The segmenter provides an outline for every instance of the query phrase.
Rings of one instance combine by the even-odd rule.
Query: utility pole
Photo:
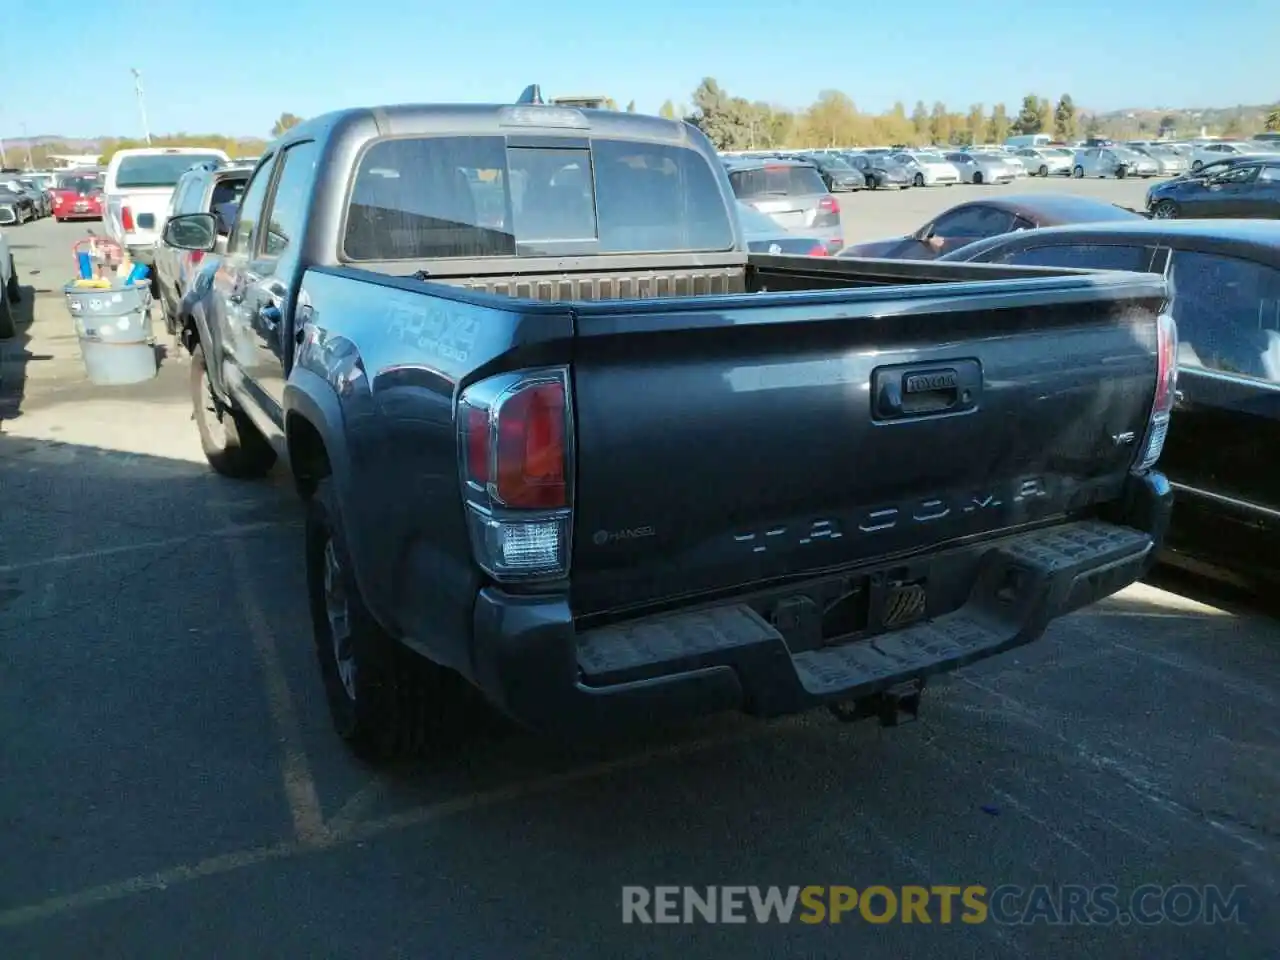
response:
[[[136,68],[131,68],[131,72],[135,80],[135,88],[144,136],[149,147],[152,143],[152,140],[148,125],[143,88],[142,83],[141,71]]]
[[[34,170],[34,165],[31,153],[31,144],[26,123],[22,122],[21,127],[24,141],[27,165],[27,170]]]

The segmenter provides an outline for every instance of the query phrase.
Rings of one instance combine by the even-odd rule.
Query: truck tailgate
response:
[[[639,610],[677,600],[739,594],[750,584],[770,584],[1075,513],[1116,497],[1139,451],[1151,406],[1157,369],[1155,317],[1166,299],[1162,278],[1133,274],[1091,275],[665,301],[578,304],[573,376],[577,460],[572,600],[576,616]]]
[[[154,188],[132,188],[107,195],[107,214],[110,232],[128,245],[145,246],[155,243],[159,238],[173,193],[173,187],[158,187]],[[122,225],[122,209],[127,207],[130,211],[134,228],[127,232]]]

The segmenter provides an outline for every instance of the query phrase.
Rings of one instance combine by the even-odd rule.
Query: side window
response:
[[[1180,346],[1179,363],[1280,383],[1280,271],[1263,264],[1238,258],[1192,251],[1176,250],[1172,253],[1171,284],[1173,291],[1173,314],[1178,326]]]
[[[268,159],[259,166],[256,173],[246,190],[239,209],[235,228],[228,245],[228,253],[250,253],[256,226],[261,216],[266,199],[268,187],[276,165],[274,159]]]
[[[1014,265],[1022,265],[1145,272],[1150,264],[1150,251],[1147,247],[1127,245],[1079,243],[1025,248],[1007,252],[999,256],[996,262]]]
[[[193,195],[197,193],[197,184],[203,183],[202,178],[193,176],[186,176],[175,191],[172,203],[172,213],[177,214],[199,212],[198,207],[193,208],[192,199]]]
[[[934,234],[943,238],[980,238],[993,236],[1007,232],[1012,227],[1014,217],[1010,212],[979,204],[944,214],[935,224]]]
[[[1221,183],[1239,184],[1251,182],[1259,172],[1260,168],[1254,165],[1243,165],[1233,167],[1218,176],[1217,181]]]
[[[304,226],[306,211],[318,155],[318,145],[313,140],[291,146],[281,156],[278,165],[282,167],[266,218],[267,224],[264,245],[264,255],[270,258],[279,257],[294,239],[299,236]]]
[[[1280,167],[1271,166],[1261,168],[1259,173],[1258,180],[1262,182],[1280,183]]]

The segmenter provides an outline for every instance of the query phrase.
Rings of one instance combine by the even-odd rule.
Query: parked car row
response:
[[[56,171],[38,171],[9,174],[7,179],[0,179],[0,225],[17,225],[52,215],[59,222],[76,219],[100,219],[102,212],[101,172],[96,167]]]

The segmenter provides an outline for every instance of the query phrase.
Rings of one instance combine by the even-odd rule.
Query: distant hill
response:
[[[1267,114],[1273,109],[1273,105],[1238,105],[1231,107],[1133,108],[1095,113],[1082,110],[1095,116],[1100,126],[1114,135],[1131,138],[1157,135],[1163,127],[1172,127],[1178,137],[1197,137],[1203,132],[1210,135],[1247,137],[1263,130]]]

